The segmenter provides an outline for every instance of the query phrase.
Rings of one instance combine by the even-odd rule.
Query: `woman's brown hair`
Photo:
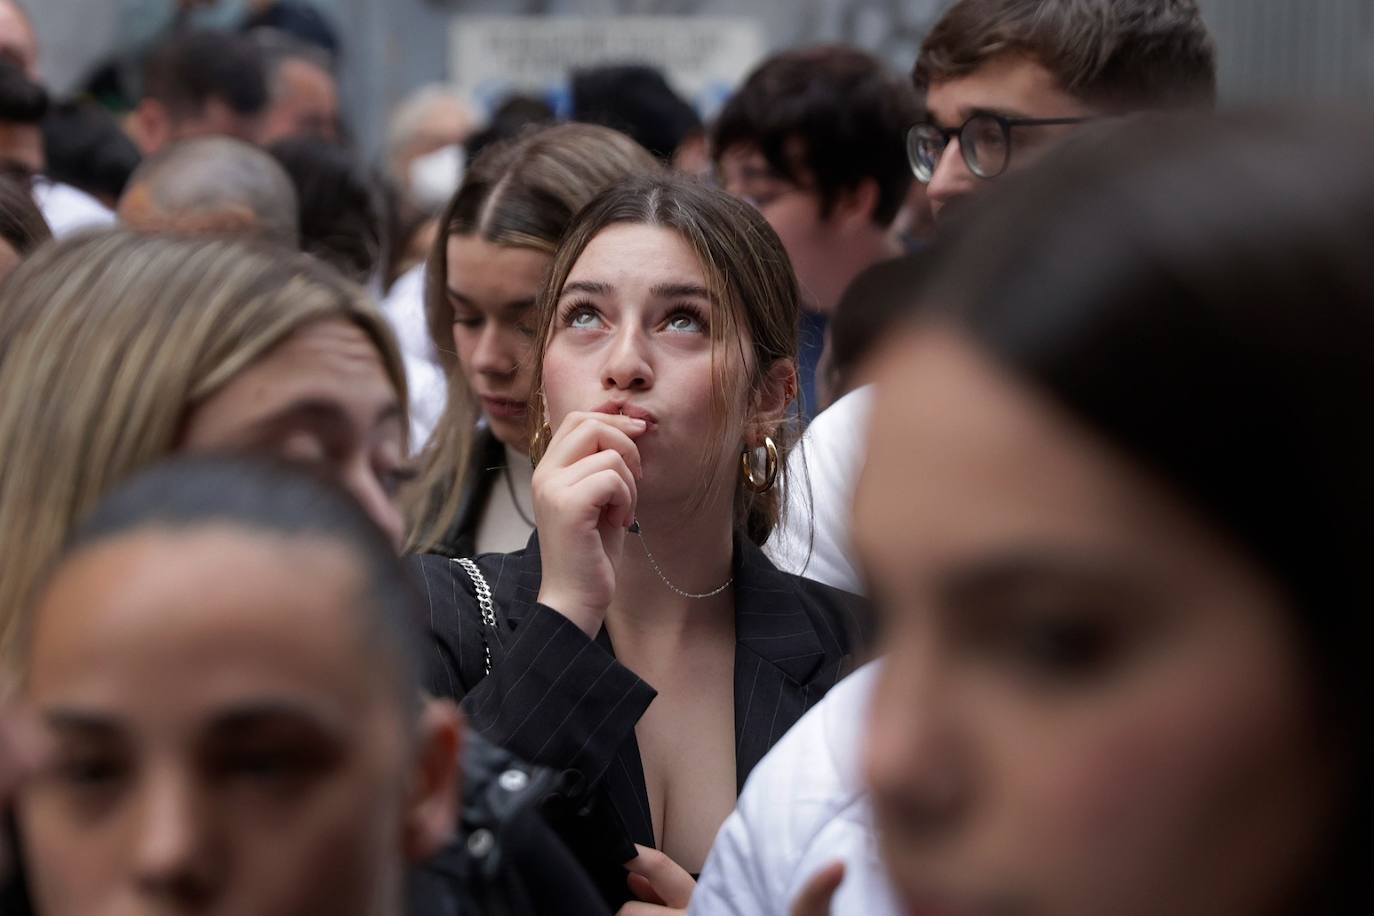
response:
[[[577,211],[602,189],[636,175],[661,173],[661,165],[644,149],[620,132],[592,125],[568,124],[545,128],[484,151],[471,166],[440,220],[441,227],[427,261],[425,297],[426,319],[430,335],[449,378],[446,408],[420,458],[420,477],[405,497],[411,524],[409,547],[414,550],[434,549],[450,531],[460,511],[478,409],[453,347],[454,310],[449,296],[448,241],[455,236],[474,236],[495,245],[531,249],[553,255],[563,234]]]
[[[686,178],[650,176],[619,183],[603,192],[578,214],[560,245],[538,303],[538,330],[532,411],[532,458],[539,459],[537,448],[548,441],[542,429],[543,356],[552,338],[560,295],[571,270],[593,238],[612,225],[635,224],[665,228],[679,235],[695,253],[716,306],[711,323],[712,361],[716,378],[713,388],[714,435],[703,444],[701,460],[704,478],[714,456],[720,453],[729,423],[728,411],[746,391],[752,405],[778,360],[796,361],[798,347],[800,298],[796,276],[779,237],[755,208],[711,186]],[[754,493],[735,477],[734,522],[756,544],[762,544],[780,520],[788,454],[800,429],[794,381],[788,394],[794,415],[777,429],[764,431],[740,447],[756,447],[765,433],[774,439],[779,455],[777,483],[764,493]],[[720,350],[738,346],[742,365],[750,366],[747,378],[731,377]],[[726,482],[707,478],[698,492],[703,503]]]

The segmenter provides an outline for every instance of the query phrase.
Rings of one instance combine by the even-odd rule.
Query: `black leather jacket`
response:
[[[541,811],[567,803],[562,778],[552,770],[527,764],[469,730],[465,739],[463,766],[463,799],[458,840],[413,875],[409,909],[411,916],[537,916],[609,916],[609,910],[581,866],[544,820]]]

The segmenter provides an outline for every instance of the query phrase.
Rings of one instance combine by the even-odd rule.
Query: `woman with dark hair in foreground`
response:
[[[950,307],[891,347],[883,364],[868,465],[857,495],[855,540],[881,606],[887,651],[871,697],[864,763],[886,866],[909,912],[1244,916],[1371,912],[1361,856],[1369,821],[1369,623],[1374,600],[1374,433],[1367,418],[1374,377],[1374,182],[1368,161],[1374,124],[1362,118],[1147,119],[1073,142],[1046,164],[981,201],[923,300]],[[809,891],[822,898],[839,876],[825,872]]]

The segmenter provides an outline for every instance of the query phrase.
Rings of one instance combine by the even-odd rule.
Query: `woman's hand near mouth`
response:
[[[533,476],[532,487],[536,526],[539,535],[543,574],[538,601],[566,616],[590,636],[597,635],[615,591],[616,575],[626,532],[634,520],[638,482],[643,475],[636,439],[648,429],[645,420],[616,414],[575,412],[568,415],[552,438]]]

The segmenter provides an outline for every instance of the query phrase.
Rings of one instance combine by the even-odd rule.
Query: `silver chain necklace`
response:
[[[636,518],[628,530],[631,534],[639,535],[639,539],[652,569],[664,584],[675,593],[683,597],[691,599],[703,599],[713,597],[721,593],[733,584],[733,574],[722,584],[716,588],[703,593],[692,593],[679,588],[669,580],[658,565],[643,536],[640,524]]]

